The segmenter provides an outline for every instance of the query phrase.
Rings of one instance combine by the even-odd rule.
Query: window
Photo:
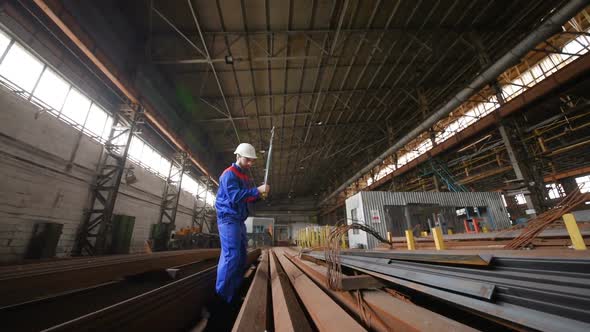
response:
[[[544,185],[547,189],[548,197],[550,199],[555,199],[560,198],[565,196],[563,188],[561,184],[551,183]]]
[[[388,164],[378,172],[374,177],[374,179],[372,178],[367,179],[367,184],[370,185],[375,181],[377,181],[390,174],[396,169],[394,164]]]
[[[128,155],[135,159],[139,161],[141,158],[142,151],[144,147],[144,143],[136,136],[133,136],[131,140],[129,148]]]
[[[40,102],[53,110],[50,114],[59,115],[60,119],[94,139],[102,143],[107,141],[113,128],[114,118],[105,110],[61,77],[60,74],[50,69],[39,59],[16,42],[11,43],[11,38],[0,30],[0,80],[16,92],[25,97],[34,96],[36,104]],[[129,151],[129,156],[132,161],[138,162],[160,176],[166,178],[169,173],[171,162],[136,136],[132,136]],[[205,188],[195,180],[187,176],[187,191],[204,196]],[[113,140],[114,145],[126,145],[129,133],[121,134],[121,129],[115,129],[113,134],[117,137]],[[208,204],[213,205],[215,201],[215,194],[209,190],[206,200]]]
[[[105,141],[107,141],[109,137],[113,124],[114,121],[112,117],[109,116],[106,121],[106,122],[101,138]]]
[[[107,113],[101,108],[97,105],[93,103],[91,107],[85,124],[85,128],[93,135],[100,137],[104,129],[106,121],[108,117]]]
[[[165,158],[161,158],[160,163],[158,167],[158,172],[163,175],[164,174],[168,175],[171,166],[171,162]]]
[[[90,100],[76,89],[72,89],[69,94],[63,107],[60,116],[64,116],[76,124],[80,125],[84,125],[91,104]]]
[[[206,196],[206,201],[209,205],[214,206],[216,198],[215,193],[208,191],[207,198]]]
[[[10,40],[12,40],[1,31],[0,32],[0,56],[2,56],[6,50],[6,49],[10,43]]]
[[[43,74],[34,92],[34,96],[55,110],[59,111],[62,107],[70,89],[70,85],[50,69],[46,69]]]
[[[176,166],[172,166],[171,172],[172,178],[171,176],[172,181],[178,181],[179,179],[179,173],[180,169]],[[158,159],[158,163],[159,165],[159,161]]]
[[[585,175],[587,176],[584,176],[576,178],[576,182],[582,193],[586,193],[590,192],[590,175]]]
[[[420,155],[432,149],[432,141],[429,139],[427,139],[420,143],[416,149],[416,152]]]
[[[15,42],[9,50],[8,53],[0,66],[0,74],[22,89],[27,92],[31,92],[35,85],[44,67],[43,63],[38,60],[21,46]]]
[[[579,35],[576,39],[569,42],[563,47],[563,51],[566,53],[576,54],[580,54],[580,55],[584,54],[588,51],[588,47],[590,44],[590,38],[584,35]],[[586,32],[590,31],[590,30],[586,30]],[[563,56],[566,57],[570,57],[568,56]]]
[[[205,202],[212,207],[215,203],[215,194],[210,191],[205,191],[205,186],[201,184],[195,180],[191,177],[185,174],[183,177],[182,189],[193,194],[197,196],[201,199],[205,199]]]

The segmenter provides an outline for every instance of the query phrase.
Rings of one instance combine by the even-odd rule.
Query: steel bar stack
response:
[[[0,267],[0,306],[37,299],[42,297],[111,281],[129,275],[137,274],[157,269],[162,269],[191,262],[200,259],[210,259],[219,257],[220,249],[198,249],[192,250],[162,252],[147,254],[138,254],[71,258],[60,260],[55,260],[39,263]]]
[[[325,264],[308,257],[306,261],[295,249],[275,247],[262,254],[262,259],[255,277],[234,326],[233,331],[259,330],[276,331],[456,331],[475,331],[472,327],[412,303],[371,276],[348,276],[347,290],[331,290],[328,284]]]
[[[69,265],[89,265],[90,271],[96,273],[92,268],[101,265],[106,270],[119,270],[122,266],[116,263],[108,265],[108,261],[131,262],[140,256],[146,262],[140,275],[128,275],[123,278],[86,288],[73,290],[0,308],[0,319],[10,331],[30,331],[34,330],[55,331],[75,331],[106,330],[110,331],[161,330],[182,330],[190,328],[201,315],[202,309],[211,303],[215,290],[218,251],[210,250],[211,258],[198,258],[199,249],[181,253],[181,257],[191,252],[193,262],[181,265],[161,268],[163,263],[155,259],[148,259],[142,255],[135,257],[102,257],[93,259],[85,264],[81,262],[71,263],[59,262],[62,268]],[[260,249],[248,251],[247,264],[253,264],[260,255]],[[153,256],[162,258],[178,256],[178,252],[169,252]],[[22,267],[31,274],[36,269],[32,266]],[[154,263],[151,269],[147,267],[150,263]],[[36,317],[28,321],[27,317]],[[124,268],[119,273],[126,273]]]
[[[579,189],[568,196],[554,208],[543,213],[533,219],[529,220],[526,226],[523,230],[521,234],[510,242],[504,247],[507,249],[518,249],[523,247],[532,242],[534,238],[555,221],[562,218],[563,215],[570,212],[575,207],[589,200],[590,200],[590,193],[581,193]]]
[[[520,257],[489,257],[485,255],[403,254],[380,252],[348,251],[340,254],[339,258],[342,265],[362,273],[367,273],[393,285],[400,289],[425,294],[508,326],[529,328],[546,331],[575,331],[590,330],[590,257],[580,258]],[[309,255],[322,261],[327,256],[322,252],[313,252]]]

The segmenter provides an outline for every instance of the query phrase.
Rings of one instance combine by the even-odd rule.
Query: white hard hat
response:
[[[234,153],[234,154],[238,154],[241,156],[252,159],[257,159],[257,158],[254,146],[248,143],[242,143],[240,144],[239,144]]]

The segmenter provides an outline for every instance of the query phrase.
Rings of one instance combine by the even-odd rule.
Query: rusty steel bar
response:
[[[79,331],[96,330],[109,331],[113,330],[132,331],[170,331],[187,329],[197,319],[202,308],[214,295],[217,267],[216,265],[158,288],[91,313],[67,322],[49,328],[43,331]],[[260,255],[260,248],[248,252],[247,261],[251,265]]]
[[[348,256],[340,255],[339,258],[343,265],[353,265],[361,267],[366,267],[377,272],[385,273],[402,279],[411,280],[424,284],[485,300],[491,300],[495,294],[496,287],[493,283],[465,278],[460,278],[449,275],[439,274],[434,271],[420,270],[409,263],[411,262],[395,263],[391,259],[359,256]],[[312,253],[311,256],[322,259],[326,257],[322,254]]]
[[[349,250],[340,252],[341,255],[359,256],[383,258],[386,258],[394,260],[423,262],[429,263],[462,265],[489,266],[492,258],[492,254],[471,254],[467,255],[465,254],[443,253],[429,253],[407,252],[402,253],[389,251],[385,252],[381,251],[361,251],[363,252]]]
[[[523,327],[539,330],[560,332],[567,331],[584,331],[590,329],[590,324],[575,320],[570,319],[508,303],[500,302],[492,303],[461,295],[405,280],[397,278],[391,276],[357,267],[350,267],[358,271],[378,278],[431,296],[448,303],[451,303],[485,318],[490,319],[514,329],[515,325],[519,329]]]
[[[232,329],[233,332],[266,331],[269,327],[270,312],[267,312],[269,304],[269,295],[268,291],[269,277],[269,259],[268,250],[262,251],[262,258],[258,266],[251,285],[248,291]]]
[[[367,331],[349,315],[308,277],[291,262],[284,254],[283,249],[278,248],[273,249],[276,253],[280,262],[308,313],[311,317],[316,327],[320,331]]]
[[[309,332],[313,331],[312,327],[298,301],[295,293],[290,283],[287,275],[282,268],[274,251],[270,251],[271,286],[273,311],[274,330],[285,332]]]
[[[368,328],[377,331],[475,331],[474,329],[418,306],[394,297],[382,290],[372,289],[374,290],[365,290],[360,293],[365,304],[371,310],[375,317],[368,320]],[[337,291],[331,290],[328,286],[326,275],[327,271],[326,267],[312,263],[308,261],[304,261],[292,256],[287,256],[291,261],[325,291],[328,293],[351,312],[355,312],[360,320],[361,318],[361,309],[358,305],[358,299],[355,295],[355,292]]]
[[[91,258],[75,258],[58,261],[31,264],[7,266],[0,268],[0,306],[9,305],[76,289],[92,286],[121,278],[128,275],[132,275],[154,270],[163,269],[191,262],[200,259],[215,258],[219,256],[220,249],[197,249],[191,250],[145,254],[107,256]]]

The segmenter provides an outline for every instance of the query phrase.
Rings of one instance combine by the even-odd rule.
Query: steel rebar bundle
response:
[[[584,203],[586,201],[590,200],[590,194],[586,193],[581,193],[579,189],[570,194],[555,207],[552,209],[545,212],[530,220],[524,228],[519,236],[515,238],[506,245],[504,249],[519,249],[526,246],[532,242],[534,238],[555,221],[560,219],[563,215],[572,211],[577,206]]]

